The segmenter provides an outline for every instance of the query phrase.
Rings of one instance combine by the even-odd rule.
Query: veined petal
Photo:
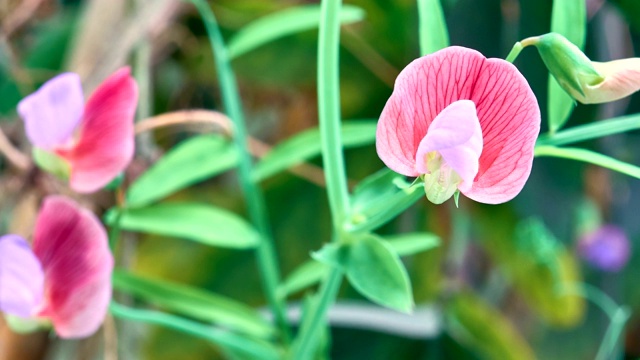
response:
[[[447,165],[459,175],[463,182],[458,188],[463,192],[471,188],[479,167],[479,160],[482,150],[482,132],[474,103],[468,100],[460,100],[454,102],[441,111],[432,122],[425,136],[420,143],[416,155],[416,170],[422,174],[428,173],[427,164],[427,154],[434,151],[440,154]]]
[[[42,300],[43,294],[44,275],[40,263],[30,248],[26,240],[17,235],[5,235],[0,238],[0,311],[13,315],[25,318],[32,316]]]
[[[480,202],[494,204],[508,201],[520,192],[529,176],[533,160],[533,151],[540,125],[540,111],[535,97],[526,80],[512,64],[500,59],[487,59],[475,50],[453,46],[415,60],[406,67],[397,78],[393,93],[385,106],[378,123],[376,145],[379,156],[388,167],[401,174],[409,176],[419,176],[415,166],[415,157],[420,143],[425,136],[433,119],[449,105],[457,100],[472,100],[475,105],[482,132],[483,148],[479,161],[479,169],[471,188],[464,192],[467,197]]]
[[[96,191],[105,186],[127,167],[134,154],[134,118],[138,96],[137,86],[134,79],[130,75],[130,68],[121,68],[103,82],[88,100],[80,127],[78,140],[72,147],[59,149],[58,154],[67,159],[71,165],[70,185],[75,191],[83,193]]]
[[[581,102],[587,104],[601,103],[613,101],[623,98],[632,94],[640,89],[640,58],[627,58],[603,63],[597,62],[592,62],[593,67],[604,77],[604,81],[596,85],[587,85],[584,90],[585,94],[585,98],[576,98]]]
[[[23,99],[18,105],[18,112],[24,121],[27,136],[33,145],[48,150],[64,144],[71,139],[74,131],[82,117],[84,106],[84,100],[80,77],[74,73],[63,73],[46,82],[37,91]]]
[[[478,173],[471,189],[464,192],[465,196],[482,203],[495,204],[507,202],[515,197],[523,188],[530,174],[533,161],[533,151],[540,127],[540,111],[536,98],[526,80],[514,65],[501,59],[487,59],[475,83],[471,99],[475,103],[483,134],[483,149]]]
[[[379,119],[376,136],[376,146],[379,157],[390,169],[407,176],[419,176],[415,162],[417,150],[433,119],[446,107],[454,101],[471,98],[473,84],[481,69],[486,58],[476,51],[460,47],[450,47],[417,59],[405,67],[396,80],[393,93],[387,102]]]
[[[76,338],[89,336],[97,330],[104,319],[111,296],[111,274],[113,267],[113,259],[109,250],[106,231],[93,213],[81,208],[76,203],[62,196],[49,196],[44,201],[36,222],[33,247],[34,253],[41,262],[45,276],[45,298],[38,315],[50,318],[58,335],[64,338]]]

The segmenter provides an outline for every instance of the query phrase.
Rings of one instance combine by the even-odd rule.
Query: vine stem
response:
[[[262,239],[257,249],[257,259],[267,300],[281,331],[282,340],[286,345],[290,340],[290,328],[285,313],[285,305],[284,300],[277,297],[276,290],[280,280],[280,275],[270,227],[268,222],[265,202],[262,192],[252,176],[252,159],[248,150],[246,127],[235,76],[232,70],[226,47],[215,16],[205,0],[190,0],[198,10],[202,17],[211,43],[217,72],[222,92],[222,99],[225,108],[234,125],[233,138],[239,153],[240,163],[238,169],[241,186],[245,199],[250,219],[261,235]]]
[[[339,46],[340,28],[339,15],[341,7],[341,0],[322,0],[319,28],[318,55],[318,71],[317,75],[318,89],[319,124],[321,139],[323,164],[325,168],[325,177],[334,234],[334,241],[343,241],[346,235],[344,228],[344,222],[350,212],[350,204],[345,169],[340,128],[341,117],[340,108],[339,75]],[[335,300],[342,281],[343,275],[341,269],[333,268],[328,276],[323,280],[310,311],[309,318],[303,326],[293,350],[294,359],[306,360],[313,357],[318,341],[320,329],[324,322],[328,309]]]

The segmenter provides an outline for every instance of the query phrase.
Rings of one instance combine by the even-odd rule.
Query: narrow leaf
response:
[[[375,236],[367,234],[350,245],[344,266],[349,283],[363,295],[373,301],[383,306],[407,313],[411,312],[414,304],[410,281],[405,268],[398,256],[388,244]]]
[[[401,175],[395,173],[390,170],[385,168],[368,177],[357,186],[351,199],[352,206],[350,232],[365,232],[373,230],[383,225],[397,216],[420,199],[424,197],[423,183],[412,184],[408,184]]]
[[[143,208],[125,209],[122,213],[119,223],[121,229],[126,230],[182,238],[202,243],[206,245],[234,248],[252,248],[258,245],[260,237],[250,224],[236,214],[208,205],[193,203],[167,203],[165,204],[158,204]],[[113,221],[116,213],[109,213],[107,217],[107,222]]]
[[[277,290],[278,296],[283,299],[294,293],[316,284],[328,273],[329,268],[324,264],[318,261],[312,260],[304,263],[296,269],[280,284]]]
[[[138,207],[147,205],[188,186],[214,176],[230,169],[238,164],[238,153],[231,143],[221,136],[207,135],[201,135],[182,142],[166,154],[132,184],[127,193],[127,205],[131,207]]]
[[[277,145],[256,165],[253,176],[258,181],[263,180],[278,173],[312,158],[319,155],[321,151],[320,133],[317,127],[297,134],[281,143]],[[377,123],[374,121],[361,121],[342,124],[341,128],[343,145],[345,148],[362,146],[370,144],[374,142]]]
[[[640,179],[640,167],[630,164],[596,152],[584,149],[576,148],[560,148],[552,146],[537,146],[534,151],[534,155],[538,157],[543,156],[549,156],[574,160],[586,162],[616,171]]]
[[[635,114],[603,120],[588,124],[577,126],[552,134],[541,135],[538,139],[536,145],[553,145],[557,146],[584,141],[640,129],[640,114]]]
[[[274,40],[296,33],[317,28],[319,24],[320,14],[320,5],[303,5],[283,10],[263,17],[247,25],[238,32],[228,43],[228,49],[230,60],[237,57]],[[343,5],[340,14],[340,21],[343,25],[360,21],[364,18],[365,14],[361,8],[350,5]]]
[[[440,245],[440,239],[437,235],[430,233],[423,232],[425,233],[415,232],[417,233],[410,233],[402,234],[386,237],[385,239],[391,248],[400,256],[412,255],[421,252],[432,249]]]
[[[267,338],[273,335],[273,329],[270,324],[255,311],[243,304],[222,296],[203,290],[192,287],[160,280],[146,278],[131,273],[115,270],[113,276],[113,285],[115,289],[128,293],[138,298],[171,311],[206,322],[210,322],[227,327],[236,331],[262,338]]]
[[[446,23],[441,5],[440,0],[418,0],[419,24],[420,54],[424,56],[449,46],[449,37]]]
[[[564,36],[570,41],[583,50],[586,34],[586,23],[587,19],[586,8],[586,2],[583,0],[554,0],[553,4],[551,22],[551,32],[555,32]],[[548,118],[550,131],[554,133],[564,125],[568,119],[575,105],[575,101],[565,92],[550,74],[548,77]]]
[[[204,325],[184,318],[156,311],[135,309],[126,307],[113,302],[109,306],[109,312],[117,318],[164,326],[181,332],[207,340],[225,349],[231,349],[246,355],[253,359],[260,360],[273,360],[280,359],[282,355],[279,350],[269,343],[265,341],[260,341],[235,334],[228,331],[214,328],[208,325]]]

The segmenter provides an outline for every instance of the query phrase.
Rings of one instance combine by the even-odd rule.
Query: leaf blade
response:
[[[214,176],[235,167],[238,163],[238,153],[231,143],[221,136],[201,135],[182,142],[167,153],[132,184],[126,193],[127,205],[131,207],[138,207],[148,205],[192,184]]]
[[[148,207],[127,209],[122,210],[119,222],[120,229],[130,231],[143,232],[192,240],[206,245],[240,249],[252,248],[257,246],[261,238],[254,228],[242,218],[233,213],[212,206],[195,203],[167,203],[153,205]],[[107,215],[107,223],[113,222],[117,214],[113,212]]]
[[[424,56],[449,46],[449,35],[440,0],[418,0],[419,24],[420,52],[422,56]]]

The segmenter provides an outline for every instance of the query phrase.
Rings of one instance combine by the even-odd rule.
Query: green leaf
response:
[[[238,162],[238,152],[231,143],[221,136],[213,135],[201,135],[182,142],[166,154],[132,184],[127,193],[127,205],[131,207],[145,206],[190,185],[214,176],[236,166]]]
[[[209,322],[223,326],[242,333],[262,338],[267,338],[273,335],[274,331],[271,325],[254,310],[241,303],[225,297],[203,290],[192,287],[160,280],[147,278],[123,271],[116,270],[113,274],[113,285],[115,289],[132,295],[149,303],[183,315],[205,322]]]
[[[554,0],[553,4],[551,22],[551,31],[562,35],[583,50],[586,36],[586,25],[587,21],[586,4],[585,0]],[[575,102],[560,86],[550,74],[548,77],[548,118],[550,131],[554,133],[564,125],[568,119],[574,106]]]
[[[449,46],[449,37],[446,23],[441,5],[440,0],[418,0],[419,24],[420,54],[424,56]]]
[[[423,232],[424,233],[417,232],[413,233],[409,233],[401,234],[385,237],[389,246],[400,256],[405,256],[414,254],[432,249],[440,245],[440,238],[435,234]]]
[[[269,153],[265,155],[255,167],[253,175],[256,181],[263,180],[278,173],[312,158],[319,155],[321,151],[319,128],[314,128],[297,134],[274,147]],[[374,121],[362,121],[342,124],[341,130],[343,145],[345,148],[352,147],[356,147],[370,144],[374,142],[377,123]]]
[[[297,268],[278,286],[277,293],[279,297],[283,299],[294,293],[304,289],[317,283],[328,273],[329,268],[324,264],[320,262],[311,260],[304,263]]]
[[[210,341],[224,349],[228,349],[245,354],[251,359],[262,360],[275,360],[283,358],[281,352],[275,347],[268,342],[249,338],[235,334],[226,330],[218,329],[209,325],[205,325],[180,317],[156,311],[133,309],[112,302],[109,307],[110,313],[114,316],[121,319],[159,325]]]
[[[381,239],[371,234],[363,234],[347,243],[333,243],[327,244],[320,250],[312,254],[314,259],[323,263],[343,270],[352,286],[364,296],[381,305],[403,312],[410,312],[414,306],[410,282],[405,268],[398,256],[390,245]]]
[[[536,146],[534,152],[534,156],[538,157],[545,156],[549,156],[574,160],[586,162],[612,170],[640,179],[640,167],[627,163],[593,151],[577,148],[560,148],[552,146]]]
[[[403,176],[395,173],[390,170],[385,168],[364,179],[356,188],[351,198],[352,207],[350,216],[351,222],[348,229],[351,232],[367,232],[375,229],[383,225],[397,216],[420,199],[424,197],[423,184],[419,183],[409,184],[405,181]]]
[[[594,123],[577,126],[552,134],[541,135],[538,139],[536,144],[537,146],[548,145],[553,145],[557,146],[589,140],[640,129],[640,114],[635,114],[598,121]]]
[[[320,5],[304,5],[290,8],[265,16],[245,26],[229,41],[228,46],[229,59],[233,59],[272,41],[286,36],[300,32],[317,28],[319,24],[320,14]],[[343,25],[360,21],[364,18],[365,14],[361,8],[350,5],[343,5],[340,14],[340,21]]]
[[[150,233],[187,239],[208,245],[232,248],[252,248],[257,246],[260,240],[260,236],[249,223],[235,214],[212,206],[195,203],[167,203],[154,205],[147,207],[122,210],[122,214],[119,223],[121,229],[125,230]],[[107,223],[113,222],[117,214],[111,211],[106,218]]]
[[[449,302],[446,310],[447,318],[446,324],[448,331],[452,336],[472,349],[487,359],[520,360],[535,359],[534,352],[510,321],[496,309],[486,302],[470,292],[466,291],[458,294]]]

